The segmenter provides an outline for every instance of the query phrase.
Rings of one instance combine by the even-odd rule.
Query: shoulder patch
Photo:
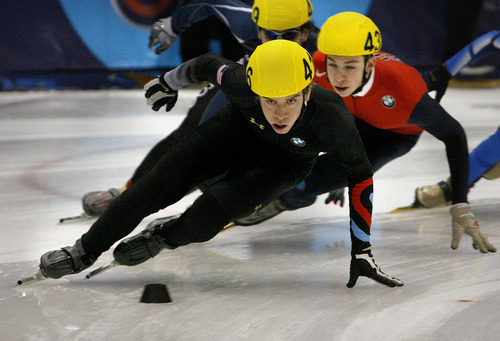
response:
[[[396,103],[396,101],[393,96],[389,95],[386,95],[382,97],[381,102],[383,106],[389,109],[391,109],[395,107]]]
[[[218,69],[217,74],[217,82],[220,86],[221,85],[222,77],[223,74],[228,67],[228,66],[224,64],[225,65],[223,65]]]

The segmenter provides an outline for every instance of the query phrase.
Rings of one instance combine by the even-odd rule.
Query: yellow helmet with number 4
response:
[[[342,12],[329,18],[323,25],[320,30],[317,43],[318,49],[321,52],[329,55],[348,56],[368,55],[381,50],[382,44],[382,39],[380,31],[371,19],[359,13],[353,12]]]
[[[256,25],[262,28],[270,30],[288,30],[297,28],[309,21],[312,15],[313,8],[310,0],[255,0],[252,9],[252,18]]]
[[[246,69],[247,81],[253,92],[260,96],[272,98],[289,96],[299,92],[308,86],[314,78],[314,68],[311,56],[303,47],[293,41],[279,39],[267,42],[257,47],[250,57]]]

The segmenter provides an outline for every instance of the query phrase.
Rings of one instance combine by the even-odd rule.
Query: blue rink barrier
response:
[[[64,89],[137,88],[143,85],[145,79],[150,78],[162,71],[173,68],[181,63],[178,40],[169,50],[158,56],[147,48],[150,26],[159,18],[169,16],[184,1],[180,0],[119,0],[99,1],[71,0],[19,0],[0,2],[0,52],[0,90],[41,89]],[[383,31],[384,51],[393,53],[409,64],[416,66],[431,66],[442,62],[440,54],[444,45],[444,10],[445,0],[410,2],[397,2],[386,0],[357,0],[346,2],[312,0],[314,8],[313,20],[319,28],[328,17],[342,11],[355,11],[369,15]],[[481,30],[498,29],[493,15],[481,21]],[[500,66],[500,56],[489,62]],[[489,9],[497,14],[500,13],[498,8]],[[213,49],[218,53],[216,42]]]

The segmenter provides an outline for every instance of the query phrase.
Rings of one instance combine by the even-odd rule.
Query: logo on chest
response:
[[[290,140],[292,144],[294,144],[296,146],[300,147],[304,147],[306,144],[306,142],[302,139],[298,137],[292,137]]]
[[[250,119],[250,123],[251,123],[259,127],[259,129],[264,130],[264,125],[259,123],[252,117]]]
[[[396,105],[396,101],[393,96],[387,95],[385,96],[383,96],[381,100],[382,105],[387,108],[390,109],[394,108]]]

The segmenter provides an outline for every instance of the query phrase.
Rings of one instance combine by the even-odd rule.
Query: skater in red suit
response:
[[[380,52],[382,45],[382,36],[376,25],[364,15],[353,12],[343,12],[329,18],[321,28],[318,39],[318,51],[313,55],[316,72],[314,80],[324,88],[335,91],[342,97],[349,110],[353,114],[370,162],[375,172],[389,162],[409,152],[415,145],[424,130],[444,143],[451,176],[451,185],[454,189],[452,195],[450,212],[452,216],[452,249],[457,248],[464,232],[473,238],[473,246],[484,253],[497,251],[482,234],[467,199],[469,183],[469,169],[467,139],[463,128],[454,118],[447,113],[439,103],[427,94],[428,88],[422,77],[416,69],[403,63],[391,54]],[[320,157],[309,177],[293,189],[283,194],[269,205],[250,217],[238,220],[241,225],[250,225],[266,220],[286,210],[293,210],[313,204],[318,195],[342,189],[348,185],[348,181],[335,154],[325,154]]]

